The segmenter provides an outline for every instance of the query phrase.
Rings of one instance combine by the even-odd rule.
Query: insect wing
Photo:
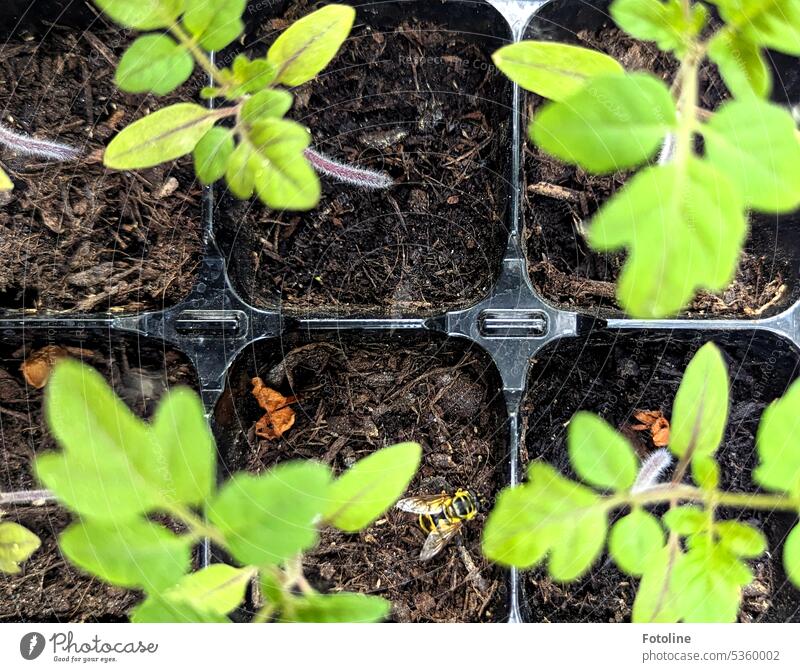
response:
[[[397,502],[396,508],[409,513],[420,514],[437,514],[443,512],[449,497],[442,495],[435,495],[433,496],[419,496],[402,499]]]
[[[420,560],[425,561],[430,559],[437,555],[458,532],[461,528],[462,524],[461,520],[457,520],[452,522],[446,521],[440,521],[436,529],[429,534],[424,544],[420,554]]]

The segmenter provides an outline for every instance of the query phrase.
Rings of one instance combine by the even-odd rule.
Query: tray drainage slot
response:
[[[247,330],[247,317],[243,311],[235,310],[185,310],[178,315],[175,324],[175,328],[178,333],[188,335],[218,335],[237,336],[245,334]]]
[[[479,332],[482,336],[488,338],[506,338],[510,337],[527,338],[540,338],[546,336],[548,332],[548,317],[543,311],[535,310],[505,309],[488,309],[481,312],[478,317]]]

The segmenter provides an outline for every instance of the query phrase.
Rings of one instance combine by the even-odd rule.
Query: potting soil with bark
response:
[[[237,363],[215,414],[220,446],[231,445],[230,452],[224,456],[224,470],[260,472],[290,459],[315,459],[331,465],[337,474],[381,447],[403,441],[417,441],[424,447],[421,468],[406,492],[410,494],[436,494],[462,487],[472,488],[483,498],[481,515],[464,525],[460,536],[434,558],[424,564],[417,559],[425,538],[415,516],[394,509],[359,534],[347,534],[327,528],[322,532],[319,546],[304,557],[304,569],[312,585],[322,592],[353,591],[382,596],[393,603],[392,621],[494,621],[506,619],[506,574],[482,559],[479,544],[483,522],[504,475],[506,435],[505,411],[494,371],[485,358],[452,342],[428,341],[413,343],[397,339],[387,344],[365,341],[296,343],[285,346],[285,357],[275,356],[274,347],[256,351],[255,359]],[[264,412],[251,396],[251,378],[257,373],[269,387],[297,397],[295,425],[278,440],[258,439],[254,434],[254,425]]]
[[[130,173],[106,170],[102,163],[102,150],[118,131],[147,113],[174,102],[192,100],[202,81],[192,80],[175,94],[161,98],[120,93],[114,86],[114,72],[120,57],[135,35],[114,29],[99,18],[84,30],[54,27],[43,36],[16,34],[0,47],[0,85],[7,93],[1,112],[0,123],[17,132],[60,141],[84,151],[81,160],[59,164],[16,154],[0,146],[0,160],[14,181],[15,189],[4,197],[0,211],[0,310],[16,308],[99,312],[111,309],[129,312],[159,308],[176,302],[189,293],[200,260],[202,228],[199,184],[195,183],[190,160]]]
[[[669,420],[673,401],[687,363],[709,335],[689,337],[684,341],[647,332],[633,336],[595,335],[584,343],[555,344],[540,352],[534,361],[522,418],[524,435],[522,451],[523,464],[539,459],[552,464],[575,480],[566,449],[566,433],[569,420],[579,409],[597,413],[627,436],[643,459],[655,449],[648,433],[632,431],[635,410],[661,411]],[[714,340],[723,349],[732,380],[730,412],[723,442],[718,452],[724,490],[750,492],[757,490],[750,475],[756,464],[755,435],[764,407],[782,394],[795,376],[798,362],[777,339],[743,336],[734,341],[722,336]],[[585,576],[571,584],[559,584],[550,579],[542,568],[524,573],[522,578],[529,620],[536,622],[628,622],[638,581],[620,572],[604,554]],[[786,578],[782,564],[782,543],[797,518],[787,514],[775,514],[746,510],[724,510],[719,513],[725,518],[736,517],[759,528],[768,537],[768,553],[748,563],[756,578],[745,590],[738,620],[745,621],[795,622],[800,620],[800,593]]]
[[[633,173],[623,172],[607,176],[590,175],[579,168],[565,164],[538,149],[525,133],[524,151],[524,212],[527,253],[530,274],[537,289],[547,300],[567,309],[599,309],[604,314],[618,314],[620,310],[615,298],[615,284],[625,260],[625,253],[598,253],[589,248],[583,234],[595,212],[621,188]],[[785,237],[789,235],[793,244],[799,241],[790,231],[799,224],[796,216],[779,219],[775,216],[752,214],[750,218],[750,233],[732,285],[716,295],[701,291],[686,311],[692,315],[761,317],[777,313],[798,297],[796,264],[787,252]],[[611,24],[610,20],[599,29],[578,31],[574,41],[581,46],[602,51],[616,58],[628,71],[649,71],[671,84],[678,65],[675,59],[659,51],[654,43],[637,41]],[[700,72],[700,106],[708,110],[715,110],[728,95],[716,68],[705,63]],[[525,128],[547,101],[535,94],[524,94]],[[531,34],[529,39],[543,39],[540,35]]]
[[[0,621],[125,621],[130,608],[139,601],[138,593],[108,586],[99,580],[83,574],[62,557],[57,548],[57,536],[69,523],[71,515],[58,505],[48,504],[41,507],[25,506],[4,506],[5,520],[17,522],[30,528],[42,539],[42,545],[22,567],[21,573],[14,575],[0,574]],[[31,348],[5,344],[0,351],[0,445],[3,449],[0,465],[0,491],[9,492],[38,488],[33,475],[33,465],[36,455],[57,449],[56,443],[45,427],[42,412],[42,391],[27,386],[18,368]],[[71,347],[73,356],[98,369],[138,416],[147,417],[153,413],[158,397],[170,386],[181,384],[196,387],[194,372],[182,356],[138,341],[114,346],[111,358],[107,347],[96,343],[84,344],[82,356],[77,343],[59,341],[58,345]],[[33,344],[34,350],[42,344]]]
[[[410,18],[391,30],[384,31],[361,24],[363,14],[338,56],[316,80],[295,90],[296,102],[289,116],[310,128],[315,149],[334,159],[387,173],[396,182],[390,189],[373,191],[342,184],[322,175],[323,197],[318,207],[309,213],[276,213],[256,204],[221,198],[219,238],[238,289],[259,306],[275,305],[280,297],[287,309],[321,307],[330,311],[364,308],[385,312],[429,313],[472,303],[487,292],[497,274],[507,235],[503,223],[509,147],[509,82],[491,67],[490,53],[501,45],[497,40],[448,29],[443,25]],[[254,53],[262,53],[278,31],[306,12],[307,2],[296,2],[284,19],[274,19],[265,25]]]

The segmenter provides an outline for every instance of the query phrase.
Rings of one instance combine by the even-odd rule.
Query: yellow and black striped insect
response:
[[[418,514],[420,527],[429,534],[419,556],[421,561],[429,560],[439,553],[452,538],[458,533],[465,522],[474,518],[478,512],[478,497],[471,491],[464,489],[458,489],[453,495],[443,492],[437,495],[419,496],[402,499],[396,504],[396,508],[406,512]]]

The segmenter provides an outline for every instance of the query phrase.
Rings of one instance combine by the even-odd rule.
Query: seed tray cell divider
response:
[[[289,312],[281,309],[263,310],[247,302],[234,290],[222,252],[214,239],[216,194],[213,188],[206,188],[204,198],[205,255],[194,289],[184,301],[163,311],[121,316],[106,314],[33,314],[16,311],[0,312],[0,340],[35,340],[57,342],[60,337],[78,339],[102,336],[111,341],[124,335],[160,340],[187,356],[196,370],[201,396],[210,419],[225,386],[227,373],[239,355],[259,341],[284,338],[293,333],[370,332],[378,336],[406,332],[426,332],[465,340],[489,354],[501,377],[508,416],[507,482],[514,485],[520,481],[520,448],[522,437],[520,415],[531,359],[546,346],[561,339],[581,339],[598,330],[665,332],[685,330],[702,333],[771,332],[784,340],[788,349],[800,350],[800,306],[798,302],[777,316],[761,319],[680,319],[662,320],[604,319],[599,316],[562,310],[547,303],[534,289],[523,250],[522,191],[522,149],[527,140],[520,89],[514,84],[508,104],[512,144],[506,195],[508,240],[497,279],[488,295],[469,307],[432,316],[383,317],[379,315],[332,316],[324,311]],[[531,19],[550,6],[556,6],[561,14],[585,10],[588,4],[602,8],[607,4],[602,0],[590,4],[581,0],[436,0],[442,19],[457,14],[485,17],[488,12],[499,15],[508,29],[501,40],[521,39]],[[517,622],[524,620],[520,582],[516,570],[508,571],[508,621]],[[403,2],[357,3],[360,20],[369,20],[368,7],[382,13],[418,3]],[[201,552],[203,566],[211,560],[210,548],[206,544]]]

